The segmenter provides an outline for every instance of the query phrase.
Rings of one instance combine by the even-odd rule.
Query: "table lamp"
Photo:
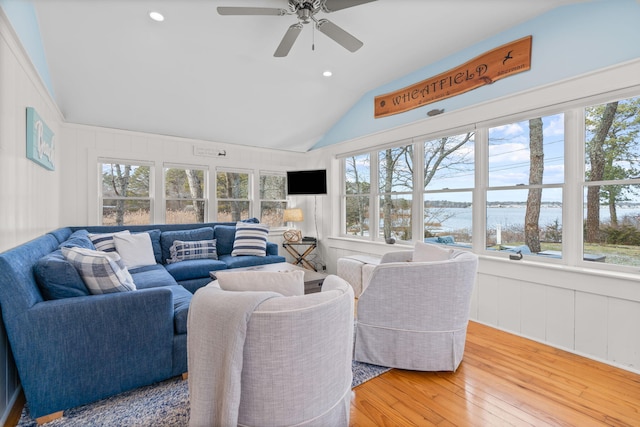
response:
[[[284,210],[283,221],[286,222],[302,222],[304,219],[303,211],[299,208],[293,208]],[[302,235],[300,230],[292,229],[284,231],[283,236],[284,240],[288,242],[298,242],[302,240]]]

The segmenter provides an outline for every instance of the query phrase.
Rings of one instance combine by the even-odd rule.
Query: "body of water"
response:
[[[523,207],[491,207],[487,209],[487,228],[494,228],[499,225],[503,228],[513,225],[523,225],[526,209]],[[442,208],[443,216],[451,216],[440,225],[439,230],[448,231],[462,229],[470,229],[473,217],[472,208]],[[543,207],[540,212],[539,226],[543,227],[554,224],[556,220],[561,227],[562,223],[562,209],[557,207]],[[621,208],[617,210],[618,220],[622,220],[624,216],[640,216],[640,210],[639,208],[626,209]],[[609,220],[609,212],[608,208],[601,208],[600,215],[601,222],[605,222]]]

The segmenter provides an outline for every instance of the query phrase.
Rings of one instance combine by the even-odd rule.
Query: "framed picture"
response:
[[[26,123],[27,127],[26,138],[26,157],[43,167],[49,170],[55,170],[55,136],[51,130],[32,107],[27,107],[26,116]]]

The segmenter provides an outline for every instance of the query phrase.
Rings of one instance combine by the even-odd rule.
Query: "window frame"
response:
[[[202,201],[204,204],[204,214],[203,223],[208,222],[209,214],[209,170],[208,166],[189,164],[167,163],[162,164],[162,200],[164,209],[162,215],[164,221],[162,222],[167,223],[167,202],[172,201],[177,201],[181,202],[188,201]],[[203,171],[203,198],[194,198],[190,197],[186,198],[171,197],[167,197],[166,180],[167,169],[197,170]]]
[[[486,256],[509,258],[501,251],[488,251],[484,248],[486,225],[486,193],[488,186],[488,160],[484,160],[488,149],[488,129],[493,126],[525,120],[531,117],[544,117],[560,113],[564,113],[564,182],[560,184],[542,184],[549,187],[562,187],[562,259],[556,259],[539,256],[530,258],[532,261],[623,273],[638,273],[638,267],[613,264],[597,263],[583,260],[583,237],[582,222],[574,219],[583,217],[583,192],[586,185],[595,183],[585,181],[584,169],[585,167],[584,110],[588,107],[596,104],[640,96],[640,85],[555,103],[475,121],[466,125],[449,127],[443,126],[443,130],[434,131],[426,136],[432,138],[441,135],[454,134],[462,129],[472,129],[476,132],[475,139],[475,185],[472,191],[473,209],[473,228],[472,251]],[[369,152],[373,159],[378,151],[390,147],[403,145],[407,142],[406,134],[412,130],[426,127],[411,125],[401,131],[391,131],[373,138],[379,144],[356,150],[335,154],[341,169],[340,183],[342,190],[340,196],[341,211],[339,237],[374,242],[381,240],[377,239],[378,231],[370,230],[370,236],[354,236],[346,234],[346,225],[345,158]],[[379,216],[379,206],[377,202],[377,194],[372,194],[370,217]],[[422,156],[415,155],[421,164],[413,166],[419,171],[423,168]],[[424,193],[418,195],[414,189],[414,202],[424,199]],[[378,176],[372,172],[376,164],[372,164],[371,182],[377,182]],[[634,184],[640,184],[640,177],[628,182]],[[392,139],[394,135],[402,135],[403,138]],[[451,119],[442,123],[452,123]],[[411,139],[426,137],[422,135]],[[476,114],[481,117],[488,114]],[[424,134],[417,130],[415,134]],[[539,99],[539,104],[545,102]]]
[[[104,200],[120,200],[129,201],[136,200],[149,202],[149,220],[148,224],[154,224],[155,184],[155,162],[128,159],[103,157],[97,157],[98,208],[97,215],[97,224],[104,225]],[[115,164],[124,165],[130,165],[140,167],[149,167],[149,185],[147,197],[137,197],[115,196],[105,197],[103,190],[103,165],[113,165]]]

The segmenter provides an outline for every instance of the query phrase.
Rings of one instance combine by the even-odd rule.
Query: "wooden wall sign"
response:
[[[479,56],[455,68],[402,89],[375,97],[374,104],[374,117],[379,118],[407,111],[415,108],[460,94],[494,82],[501,79],[530,69],[532,36],[528,36],[498,47]]]

